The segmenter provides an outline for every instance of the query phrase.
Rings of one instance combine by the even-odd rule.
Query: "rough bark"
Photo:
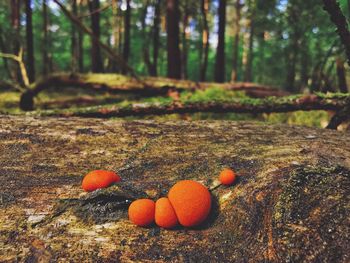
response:
[[[334,23],[337,28],[337,31],[344,46],[347,55],[347,59],[349,66],[350,64],[350,34],[347,21],[340,8],[338,1],[334,0],[323,0],[324,5],[324,9],[329,13],[331,21]]]
[[[92,72],[99,73],[103,72],[103,64],[101,55],[99,42],[100,40],[100,13],[95,11],[99,9],[100,4],[99,0],[89,0],[88,2],[89,8],[91,15],[91,27],[93,35],[93,37],[91,37],[91,54]]]
[[[168,64],[167,69],[167,77],[177,79],[181,79],[181,54],[179,46],[180,42],[179,31],[179,21],[180,17],[179,4],[179,0],[167,0],[167,14],[166,18],[167,40],[167,60]]]
[[[314,95],[301,95],[296,96],[277,98],[255,99],[240,99],[221,101],[200,102],[180,101],[157,103],[138,103],[126,105],[102,106],[95,106],[84,108],[61,110],[50,110],[37,112],[33,112],[33,115],[50,116],[62,116],[69,117],[73,116],[103,118],[134,116],[157,115],[195,113],[200,112],[223,113],[269,113],[284,112],[317,110],[340,111],[347,107],[347,99],[349,99],[349,95],[343,95],[339,98],[332,95],[330,96],[326,95],[321,97]]]
[[[348,240],[350,235],[349,223],[350,181],[350,142],[348,134],[333,131],[281,125],[269,125],[240,122],[219,121],[203,122],[175,122],[159,123],[152,121],[124,122],[73,118],[59,119],[0,116],[0,149],[4,154],[0,155],[1,170],[0,227],[1,261],[47,262],[52,261],[81,261],[90,260],[96,262],[126,261],[219,262],[285,262],[287,258],[292,262],[348,262],[350,247]],[[172,231],[161,229],[155,226],[144,228],[134,226],[127,219],[127,205],[131,199],[147,196],[154,199],[166,195],[170,187],[179,180],[190,179],[199,181],[211,188],[216,184],[217,175],[223,167],[232,167],[239,174],[237,184],[231,187],[219,187],[212,191],[213,207],[207,222],[197,229],[184,229],[180,227]],[[123,181],[110,189],[89,194],[83,193],[80,186],[83,175],[96,168],[115,170],[121,175]]]
[[[215,75],[214,77],[216,82],[221,83],[225,81],[225,38],[226,16],[226,0],[220,0],[219,3],[218,14],[219,18],[218,25],[219,30],[218,33],[218,42],[216,54],[215,67]]]

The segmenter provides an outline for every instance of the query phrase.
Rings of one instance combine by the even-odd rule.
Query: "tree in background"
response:
[[[27,67],[28,77],[30,82],[34,82],[35,80],[35,73],[34,52],[33,34],[32,13],[32,8],[31,6],[32,2],[31,0],[27,0],[25,1],[26,23],[26,35],[27,55]]]
[[[202,45],[200,51],[200,78],[199,76],[200,81],[205,81],[206,79],[206,75],[208,63],[209,45],[209,29],[208,20],[209,4],[209,0],[201,0],[201,4],[202,24],[203,24],[202,29]]]
[[[91,28],[93,32],[94,36],[91,40],[91,54],[92,72],[99,73],[103,72],[103,64],[101,54],[100,47],[97,41],[95,41],[100,39],[100,14],[99,10],[100,4],[99,0],[89,0],[88,4],[91,16]]]
[[[224,82],[225,80],[225,38],[226,16],[226,0],[219,0],[218,17],[219,15],[218,30],[218,42],[216,54],[215,69],[215,76],[214,78],[216,82]]]
[[[234,35],[233,54],[233,59],[231,77],[231,81],[233,82],[237,81],[238,75],[238,66],[239,52],[240,32],[241,8],[242,10],[243,5],[240,0],[236,0],[235,3],[235,10],[234,29]]]
[[[130,29],[131,13],[130,0],[126,0],[126,9],[124,19],[124,37],[123,54],[123,58],[126,63],[128,63],[130,52]],[[124,74],[126,74],[125,68],[123,71]]]
[[[167,13],[166,21],[167,37],[167,59],[168,63],[167,70],[167,76],[170,78],[181,79],[181,54],[179,46],[180,42],[179,35],[179,21],[180,17],[179,4],[179,0],[167,0],[167,9],[166,7]]]

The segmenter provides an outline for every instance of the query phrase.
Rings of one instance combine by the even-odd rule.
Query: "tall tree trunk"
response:
[[[157,0],[155,4],[155,14],[153,24],[153,57],[152,70],[150,73],[151,76],[156,76],[158,75],[157,71],[158,66],[159,46],[160,23],[160,19],[161,11],[160,6],[161,8],[161,0]]]
[[[13,53],[17,55],[19,54],[20,46],[20,0],[12,0],[11,3],[11,23],[13,31]],[[13,62],[13,76],[15,76],[15,78],[19,83],[23,84],[23,81],[21,76],[21,72],[17,62]]]
[[[167,0],[167,15],[166,19],[167,39],[167,59],[168,63],[167,70],[167,75],[169,78],[180,79],[181,77],[181,54],[179,46],[180,41],[179,36],[179,20],[180,16],[179,5],[179,0]]]
[[[340,58],[338,57],[336,61],[336,68],[338,80],[338,87],[340,92],[346,93],[348,92],[348,88],[346,78],[345,72],[344,61]]]
[[[225,37],[226,15],[226,0],[219,0],[219,5],[218,14],[219,18],[218,27],[219,28],[218,35],[218,42],[216,55],[215,68],[215,81],[218,82],[224,82],[225,80]]]
[[[71,51],[72,55],[71,64],[72,72],[76,72],[77,71],[78,63],[78,53],[79,51],[78,46],[76,26],[73,24],[72,23],[71,32]],[[77,5],[77,0],[72,0],[72,12],[77,18],[78,14]]]
[[[43,20],[43,32],[42,51],[42,56],[43,62],[42,69],[42,73],[44,76],[48,74],[49,72],[50,66],[49,68],[50,61],[49,63],[48,46],[49,39],[48,34],[48,13],[47,0],[43,0],[42,4]]]
[[[83,46],[84,36],[83,32],[80,30],[78,30],[78,64],[79,72],[84,72],[84,50]],[[82,1],[80,1],[79,4],[78,9],[78,13],[82,13]]]
[[[118,4],[119,0],[112,0],[112,21],[113,41],[113,50],[117,53],[119,53],[119,47],[120,43],[119,32],[119,8]],[[118,68],[117,63],[113,60],[110,59],[109,62],[110,66],[110,70],[113,72],[118,72]]]
[[[202,0],[201,3],[201,10],[203,22],[202,39],[201,57],[200,76],[200,81],[205,81],[208,62],[209,46],[209,31],[208,20],[207,15],[208,17],[209,4],[209,0]]]
[[[244,81],[248,82],[252,82],[252,77],[253,57],[253,46],[255,31],[255,5],[255,0],[251,0],[249,4],[250,11],[249,28],[249,37],[248,44],[247,57],[247,61],[244,76]]]
[[[128,63],[130,52],[130,29],[131,17],[131,13],[130,0],[126,0],[126,8],[124,20],[124,37],[123,54],[123,58],[126,64],[127,63]],[[124,69],[123,71],[124,75],[126,72]]]
[[[187,34],[186,30],[188,26],[189,18],[188,7],[188,3],[186,2],[185,4],[183,18],[183,23],[182,42],[182,79],[187,79],[187,71],[188,53],[188,47]]]
[[[91,15],[91,27],[94,35],[96,39],[100,39],[100,16],[99,12],[95,12],[99,9],[100,4],[100,0],[89,0],[89,8]],[[90,44],[92,45],[91,52],[92,72],[98,73],[103,72],[103,65],[100,48],[97,41],[93,38],[91,38],[92,43]]]
[[[309,74],[309,51],[308,44],[305,38],[304,38],[301,45],[302,46],[301,53],[302,53],[301,60],[301,86],[302,88],[306,88],[308,86]]]
[[[27,0],[25,1],[26,19],[26,35],[27,55],[27,68],[28,76],[30,83],[34,82],[35,80],[35,69],[34,50],[33,35],[32,14],[32,8],[31,6],[32,2],[31,0]]]
[[[242,5],[240,0],[236,0],[235,6],[235,10],[236,14],[235,21],[234,43],[233,48],[233,65],[231,75],[231,80],[232,82],[236,82],[238,78],[238,58],[239,52],[240,32],[240,27],[241,11]]]
[[[10,53],[7,50],[7,46],[5,44],[3,33],[1,26],[0,24],[0,52],[5,53]],[[4,67],[8,74],[9,78],[16,80],[13,78],[16,77],[12,74],[7,58],[4,57],[3,60]]]
[[[288,52],[287,59],[287,74],[286,87],[287,91],[292,93],[297,91],[296,90],[295,84],[296,72],[296,66],[298,58],[299,50],[299,35],[297,31],[295,31],[292,36],[291,39],[292,42],[289,50],[286,51]]]

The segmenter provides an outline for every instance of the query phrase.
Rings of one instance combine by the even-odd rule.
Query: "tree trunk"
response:
[[[101,39],[100,38],[100,13],[95,11],[99,9],[100,4],[100,0],[89,0],[88,5],[89,3],[89,8],[91,15],[91,26],[93,34],[95,38],[91,38],[91,54],[92,72],[99,73],[99,72],[103,72],[103,64],[100,49],[100,47],[97,40]]]
[[[27,0],[25,1],[26,19],[26,34],[27,54],[27,68],[28,76],[30,83],[34,82],[35,80],[35,69],[34,50],[33,35],[32,14],[32,8],[31,6],[32,2],[31,0]]]
[[[11,4],[11,23],[14,34],[13,35],[13,42],[12,46],[13,48],[12,52],[16,55],[18,55],[20,50],[20,0],[12,0],[10,6]],[[13,75],[17,81],[17,82],[22,84],[23,86],[23,80],[21,76],[21,72],[17,62],[14,62],[12,67],[13,69]]]
[[[124,19],[124,37],[123,54],[123,58],[126,64],[127,63],[128,63],[130,52],[130,29],[131,17],[131,13],[130,0],[126,0],[126,9]],[[122,70],[123,74],[127,74],[126,69]]]
[[[302,88],[306,88],[308,86],[309,74],[309,48],[306,39],[303,39],[301,46],[302,46],[301,51],[302,56],[301,57],[301,84]]]
[[[209,10],[209,0],[202,0],[201,3],[201,10],[203,23],[202,36],[202,42],[201,53],[200,60],[201,58],[200,73],[200,81],[205,81],[206,79],[206,74],[208,62],[209,46],[209,33],[208,18],[207,18]]]
[[[252,80],[252,76],[253,58],[254,54],[253,53],[253,46],[255,31],[255,5],[255,0],[250,0],[249,6],[250,10],[249,27],[249,37],[248,44],[247,57],[247,61],[244,76],[244,81],[249,82],[253,81]]]
[[[187,5],[188,3],[186,2],[184,9],[183,19],[183,23],[182,42],[182,68],[181,66],[182,72],[182,79],[187,79],[187,72],[188,54],[188,47],[187,34],[186,30],[188,26],[189,20],[189,13]]]
[[[153,24],[153,58],[152,69],[150,73],[151,76],[157,76],[158,74],[158,66],[159,46],[159,40],[160,28],[161,4],[161,0],[157,0],[155,4],[155,14]]]
[[[236,82],[238,78],[238,67],[239,51],[240,33],[240,29],[241,11],[242,5],[240,0],[236,0],[235,7],[236,16],[235,17],[235,22],[234,26],[235,26],[234,36],[233,55],[233,60],[231,76],[231,80],[232,82]]]
[[[84,39],[84,35],[82,31],[78,30],[78,62],[79,72],[84,72],[84,49],[83,45]],[[82,13],[82,6],[83,2],[81,0],[78,7],[78,13]]]
[[[74,73],[77,71],[78,67],[78,63],[79,57],[78,59],[79,53],[79,51],[77,38],[77,34],[76,30],[75,25],[72,24],[71,31],[71,48],[72,58],[71,62],[72,72]],[[78,16],[77,1],[78,0],[73,0],[72,3],[72,13],[76,16]]]
[[[167,0],[167,14],[166,19],[167,41],[167,59],[168,63],[167,70],[167,75],[169,78],[180,79],[181,77],[181,54],[179,46],[180,42],[179,35],[179,21],[180,17],[179,4],[179,0]]]
[[[218,33],[218,42],[216,55],[215,68],[215,81],[220,83],[225,81],[225,37],[226,15],[226,0],[219,0],[219,5],[218,14],[219,18],[218,25],[219,30]]]
[[[1,175],[0,210],[0,242],[4,252],[0,256],[0,261],[47,262],[82,262],[88,259],[94,262],[185,262],[240,262],[248,259],[253,262],[283,262],[287,259],[291,262],[347,262],[350,256],[349,243],[350,142],[346,134],[333,131],[308,128],[295,126],[214,121],[161,123],[152,121],[140,121],[134,122],[73,118],[41,118],[0,116],[1,135],[0,148]],[[169,188],[177,182],[186,179],[196,180],[211,188],[212,208],[207,221],[196,229],[175,228],[172,232],[153,225],[148,228],[137,227],[129,222],[127,214],[128,204],[136,198],[150,198],[154,200],[167,195]],[[106,169],[115,171],[121,176],[122,181],[107,189],[85,194],[81,188],[82,176],[93,169]],[[238,176],[234,186],[214,188],[217,175],[225,166],[234,169]]]
[[[2,27],[0,24],[0,50],[1,52],[6,54],[9,53],[7,49],[8,48],[7,45],[5,45],[4,37]],[[8,74],[9,78],[14,80],[15,81],[16,81],[15,77],[11,71],[7,58],[3,57],[3,61],[4,67]]]
[[[43,18],[43,32],[42,51],[42,56],[43,62],[42,69],[42,73],[45,77],[49,72],[50,66],[49,67],[50,64],[48,52],[49,41],[48,32],[48,13],[47,0],[43,0],[42,6]]]
[[[348,92],[348,88],[347,84],[345,71],[344,62],[341,58],[337,58],[336,63],[337,74],[338,80],[338,88],[340,92],[346,93]]]
[[[113,36],[112,34],[113,39],[113,43],[112,47],[115,52],[119,54],[120,42],[121,41],[120,36],[120,10],[118,4],[119,4],[119,0],[112,0],[112,11],[113,17],[112,15],[112,20]],[[110,67],[111,72],[116,72],[114,73],[120,72],[120,71],[117,64],[115,60],[110,59],[109,61]]]

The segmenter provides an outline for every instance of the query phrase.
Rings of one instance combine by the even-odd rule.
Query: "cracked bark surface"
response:
[[[0,228],[0,261],[101,261],[147,261],[158,262],[169,261],[188,262],[211,261],[260,262],[348,262],[350,258],[350,145],[349,134],[334,131],[283,125],[270,125],[248,122],[214,121],[187,122],[123,121],[82,118],[45,118],[0,116]],[[212,191],[214,207],[207,222],[198,229],[185,229],[180,227],[171,231],[156,227],[140,228],[133,225],[127,220],[126,210],[128,202],[133,199],[146,196],[153,198],[166,195],[170,187],[176,182],[183,179],[194,179],[212,188],[221,169],[227,166],[232,167],[240,175],[237,184],[232,187],[220,187]],[[117,171],[122,176],[123,182],[108,189],[90,194],[83,193],[80,187],[82,176],[92,169],[108,169]]]

